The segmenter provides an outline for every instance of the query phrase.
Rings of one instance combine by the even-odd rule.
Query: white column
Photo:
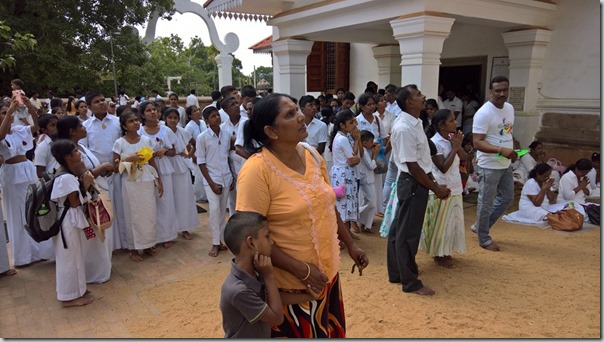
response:
[[[401,58],[401,86],[408,84],[416,84],[421,91],[429,98],[436,98],[438,89],[440,58],[444,41],[449,36],[451,28],[455,19],[446,17],[420,14],[422,15],[411,17],[405,17],[389,21],[393,30],[394,37],[399,43]]]
[[[288,94],[299,99],[302,96],[306,94],[306,65],[307,57],[312,49],[313,41],[290,39],[273,41],[272,46],[273,51],[274,77],[274,91]]]
[[[400,66],[401,58],[400,47],[397,45],[379,45],[372,48],[374,58],[376,59],[378,67],[378,77],[376,81],[378,85],[382,88],[389,84],[393,84],[400,86],[402,85],[398,83],[401,81],[401,70]]]
[[[551,39],[552,31],[541,29],[531,29],[527,30],[507,32],[502,34],[505,44],[508,50],[508,55],[510,63],[509,72],[510,88],[515,88],[521,92],[511,92],[509,101],[514,104],[520,104],[522,108],[516,108],[516,117],[514,127],[514,135],[520,142],[522,147],[526,148],[534,138],[535,133],[538,129],[540,113],[536,108],[537,101],[539,97],[539,90],[542,79],[543,60],[549,43]],[[521,93],[522,88],[524,88],[524,101],[515,101],[514,94]]]
[[[215,59],[217,63],[218,70],[219,84],[219,89],[226,85],[232,85],[232,66],[233,58],[229,53],[222,52],[216,56]]]

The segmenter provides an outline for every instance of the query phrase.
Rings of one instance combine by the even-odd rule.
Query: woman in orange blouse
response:
[[[244,149],[254,153],[243,166],[238,176],[237,210],[257,212],[267,217],[270,233],[275,245],[271,256],[276,280],[284,299],[284,322],[272,330],[272,337],[345,337],[345,322],[341,288],[339,282],[340,251],[339,242],[343,242],[360,271],[368,265],[366,253],[354,243],[335,209],[335,195],[330,185],[325,163],[313,147],[300,142],[308,135],[304,121],[304,115],[299,112],[296,105],[288,95],[270,94],[255,105],[252,117],[246,124],[244,131]]]

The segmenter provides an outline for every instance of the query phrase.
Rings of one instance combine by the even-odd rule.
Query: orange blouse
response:
[[[330,184],[325,164],[321,157],[319,165],[313,155],[300,144],[297,148],[304,151],[306,168],[304,176],[286,166],[266,148],[251,156],[244,164],[238,176],[236,210],[257,212],[267,217],[270,234],[276,245],[292,257],[304,262],[315,264],[331,280],[338,273],[340,262],[340,253],[335,210],[335,195]],[[274,267],[275,278],[279,288],[289,290],[306,289],[305,285],[291,273]]]

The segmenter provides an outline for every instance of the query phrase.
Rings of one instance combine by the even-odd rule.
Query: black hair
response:
[[[351,119],[355,117],[354,113],[350,110],[341,110],[335,115],[334,122],[334,126],[330,136],[329,146],[331,151],[333,146],[333,142],[337,133],[341,130],[340,125]]]
[[[532,150],[536,148],[540,145],[543,145],[542,142],[536,140],[532,142],[530,142],[532,143],[528,146],[530,150]]]
[[[438,131],[440,124],[445,122],[452,113],[449,109],[442,109],[440,110],[439,110],[433,115],[430,127],[426,133],[428,137],[429,138],[433,137]]]
[[[384,95],[385,95],[386,91],[385,89],[381,88],[379,90],[378,88],[377,94]]]
[[[362,141],[372,141],[375,139],[375,135],[370,131],[366,130],[362,130],[360,133],[361,142]]]
[[[388,84],[385,88],[385,92],[394,93],[396,93],[397,89],[397,87],[393,84]]]
[[[51,108],[51,114],[53,114],[53,115],[57,113],[59,110],[63,110],[62,106],[55,106]]]
[[[238,211],[232,215],[226,225],[224,231],[224,242],[229,249],[236,257],[240,252],[241,243],[247,239],[247,237],[258,238],[258,233],[262,228],[267,227],[267,218],[259,213],[253,212],[242,212]]]
[[[216,101],[222,97],[221,93],[219,92],[221,91],[215,90],[211,92],[211,97],[213,101]]]
[[[63,103],[62,99],[58,98],[52,98],[50,102],[50,107],[54,109],[56,107],[63,107]]]
[[[206,106],[208,107],[205,107],[202,113],[203,118],[206,120],[207,120],[213,111],[217,111],[219,110],[215,107],[211,106]]]
[[[44,129],[46,129],[49,124],[50,124],[52,120],[58,120],[58,119],[55,115],[47,114],[43,114],[45,115],[41,115],[38,120],[39,128]]]
[[[168,96],[168,100],[169,99],[173,96],[176,96],[177,100],[178,100],[179,97],[177,93],[173,92]]]
[[[78,110],[80,106],[82,103],[87,104],[86,101],[82,100],[79,100],[75,102],[76,115],[80,115],[79,114]]]
[[[75,143],[71,140],[67,139],[60,139],[55,141],[51,145],[51,153],[57,162],[66,169],[69,170],[66,160],[66,156],[72,153],[77,147]]]
[[[77,116],[67,115],[69,116],[64,116],[58,120],[57,125],[57,135],[58,139],[71,139],[70,134],[70,129],[77,129],[78,126],[81,125],[81,122]]]
[[[345,93],[346,91],[347,90],[342,87],[341,87],[336,90],[336,94],[341,91]]]
[[[371,81],[368,81],[366,85],[367,88],[370,88],[375,90],[376,92],[378,88],[378,86],[375,82]]]
[[[305,106],[309,103],[313,103],[315,102],[315,98],[311,95],[305,95],[300,98],[299,103],[300,108],[301,108]]]
[[[142,97],[143,96],[137,95],[135,98],[136,101],[140,101]]]
[[[14,84],[18,86],[22,89],[24,86],[24,82],[20,79],[13,79],[11,82],[11,84]]]
[[[354,101],[356,97],[355,96],[353,93],[348,91],[348,92],[345,93],[344,96],[343,100],[350,100]]]
[[[537,177],[535,176],[541,175],[552,169],[552,168],[549,164],[545,163],[539,163],[541,164],[537,164],[529,173],[529,178],[535,179]]]
[[[93,99],[96,97],[100,96],[103,97],[102,93],[101,93],[98,91],[91,91],[85,94],[85,100],[88,106],[90,107]]]
[[[138,114],[140,122],[141,120],[142,125],[146,125],[146,121],[144,113],[147,106],[151,105],[155,107],[157,110],[157,104],[152,101],[143,101],[139,106],[139,110]]]
[[[592,152],[591,159],[592,163],[595,162],[600,162],[600,153],[596,152],[594,152],[593,154]]]
[[[159,91],[155,89],[151,90],[152,93],[155,93],[159,95]]]
[[[191,94],[195,95],[196,92],[195,89],[191,89],[190,91],[190,95]]]
[[[186,113],[186,121],[187,123],[192,120],[191,117],[192,113],[194,109],[198,108],[197,106],[193,105],[188,107],[187,107],[185,111]]]
[[[469,144],[473,146],[473,134],[471,133],[467,133],[469,134],[464,135],[462,142],[462,147],[467,145],[468,144]]]
[[[122,131],[122,134],[126,136],[127,132],[124,127],[125,126],[126,126],[128,119],[130,116],[134,116],[138,119],[140,120],[138,115],[133,112],[132,113],[128,112],[125,112],[124,114],[123,112],[119,119],[120,121],[120,127]]]
[[[116,112],[115,113],[118,118],[125,113],[129,112],[133,112],[133,110],[131,106],[127,105],[121,105],[116,108]]]
[[[172,113],[176,113],[177,116],[180,120],[180,115],[179,111],[175,108],[169,107],[171,108],[167,108],[163,111],[162,116],[163,121],[166,122],[166,120],[169,114]]]
[[[398,105],[401,109],[402,110],[406,112],[407,110],[407,101],[411,96],[411,90],[418,90],[417,86],[414,84],[409,84],[404,86],[397,89],[396,92],[396,101]]]
[[[426,106],[430,105],[436,109],[436,110],[440,110],[439,109],[438,103],[436,99],[431,98],[426,100]]]
[[[592,163],[589,159],[585,158],[581,158],[573,164],[567,168],[567,169],[564,173],[571,171],[575,172],[576,170],[587,171],[591,170],[593,168],[593,164]]]
[[[368,104],[369,99],[373,99],[373,97],[371,93],[369,93],[365,92],[359,96],[358,102],[359,106],[364,106]],[[375,100],[374,102],[376,102]]]
[[[224,99],[224,97],[230,96],[233,91],[237,90],[237,88],[231,85],[225,85],[227,86],[223,86],[220,90],[221,95]]]
[[[492,85],[495,83],[506,82],[509,84],[509,79],[506,77],[502,75],[498,75],[494,77],[493,77],[490,82],[489,85],[489,89],[492,89]]]
[[[244,85],[241,89],[241,91],[240,92],[242,97],[248,97],[252,98],[257,96],[257,93],[254,87],[250,85]]]
[[[269,144],[269,139],[264,131],[264,127],[273,125],[279,113],[280,107],[280,103],[283,97],[286,97],[293,101],[295,99],[288,95],[279,93],[271,93],[257,102],[253,108],[251,118],[245,123],[244,130],[244,149],[251,153],[255,153],[259,151],[262,146]],[[261,147],[256,147],[254,141],[258,143]]]

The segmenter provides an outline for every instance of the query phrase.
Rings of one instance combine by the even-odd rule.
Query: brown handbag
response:
[[[581,229],[583,225],[584,219],[584,215],[583,215],[575,209],[565,209],[559,211],[555,213],[550,213],[546,215],[550,225],[551,225],[552,229],[563,231],[575,231]]]

